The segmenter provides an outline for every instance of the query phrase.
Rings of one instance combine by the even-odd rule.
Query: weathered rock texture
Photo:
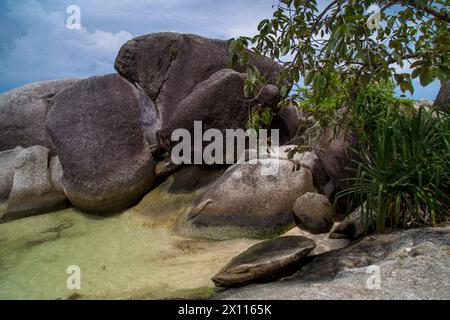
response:
[[[0,95],[0,130],[1,134],[0,145],[0,151],[13,149],[17,146],[28,147],[39,145],[49,148],[52,152],[54,151],[52,143],[47,131],[45,122],[47,114],[52,98],[60,91],[73,85],[80,80],[68,79],[35,83],[18,88]]]
[[[388,300],[397,299],[450,299],[450,229],[448,225],[447,227],[406,230],[388,234],[370,236],[357,243],[344,248],[319,255],[311,262],[299,270],[294,276],[286,278],[281,281],[262,285],[253,285],[243,288],[229,290],[216,298],[231,299],[279,299],[283,300],[294,299],[384,299]],[[375,270],[380,270],[380,280],[378,288],[374,280]]]
[[[301,119],[299,111],[296,106],[287,106],[279,111],[274,117],[271,124],[270,129],[276,129],[280,130],[280,145],[291,144],[295,144],[297,140],[296,138],[299,132],[300,128],[300,123]]]
[[[107,213],[119,211],[133,205],[149,190],[153,183],[155,165],[151,155],[150,148],[144,136],[142,120],[141,92],[119,75],[109,75],[100,77],[93,77],[82,81],[58,94],[54,100],[54,105],[47,116],[47,126],[64,170],[63,183],[67,196],[73,205],[84,211],[95,213]]]
[[[235,287],[262,281],[275,279],[288,270],[297,264],[310,252],[316,247],[314,241],[304,237],[298,236],[286,236],[265,241],[254,245],[238,256],[234,258],[220,271],[211,279],[216,285],[226,287]]]
[[[224,69],[215,73],[209,78],[197,85],[193,91],[185,98],[179,102],[179,106],[176,111],[167,119],[163,121],[161,130],[158,133],[159,142],[163,145],[168,145],[170,141],[172,132],[176,129],[181,128],[188,129],[193,136],[194,128],[194,121],[202,121],[203,131],[209,129],[219,129],[224,135],[226,129],[232,129],[245,128],[251,108],[256,103],[263,106],[272,106],[277,104],[279,99],[278,88],[272,85],[265,86],[258,100],[252,103],[248,103],[243,91],[244,83],[246,75],[230,69]]]
[[[170,174],[162,184],[152,190],[135,206],[126,211],[123,216],[132,222],[149,227],[159,227],[163,226],[173,230],[176,221],[183,212],[192,206],[194,200],[203,193],[209,184],[218,179],[225,170],[224,168],[213,166],[187,166],[174,173]]]
[[[314,193],[306,193],[298,198],[294,203],[293,210],[297,219],[297,223],[299,227],[314,234],[325,233],[329,232],[333,225],[332,207],[328,199],[325,195]]]
[[[133,82],[139,83],[149,96],[156,104],[163,122],[170,119],[182,100],[186,98],[194,89],[197,85],[211,77],[215,73],[223,69],[231,68],[231,59],[228,53],[228,45],[227,41],[208,39],[195,35],[171,33],[156,33],[138,37],[129,41],[121,48],[115,63],[116,70],[127,79]],[[271,60],[251,55],[249,64],[256,67],[272,81],[281,70],[281,66]],[[245,72],[248,66],[240,66],[235,69],[240,72]]]
[[[185,213],[179,220],[177,226],[177,231],[185,235],[217,239],[226,239],[240,237],[249,237],[258,238],[267,237],[283,233],[295,225],[292,207],[295,200],[300,196],[308,192],[314,192],[311,170],[304,168],[294,171],[295,163],[291,161],[282,159],[262,159],[255,163],[236,164],[226,171],[222,177],[209,186],[204,194],[196,199],[193,208]]]
[[[320,159],[325,170],[335,186],[341,189],[345,189],[353,183],[347,179],[354,177],[355,173],[349,169],[356,167],[354,160],[358,159],[356,153],[352,150],[357,147],[358,140],[356,134],[352,131],[347,132],[343,129],[339,129],[334,127],[327,127],[324,132],[316,148],[316,152]]]
[[[49,149],[41,146],[34,146],[23,150],[17,155],[14,161],[14,173],[13,186],[7,204],[7,212],[0,217],[0,221],[3,222],[60,209],[67,206],[66,197],[60,186],[59,180],[62,174],[58,174],[57,163],[57,158],[49,160]],[[56,163],[49,166],[52,161]]]
[[[0,200],[4,200],[8,198],[12,190],[14,178],[14,170],[15,160],[18,154],[24,149],[20,146],[13,149],[0,152]]]
[[[271,84],[282,69],[281,65],[269,59],[250,54],[249,65],[235,67],[235,72],[223,69],[231,69],[231,58],[228,52],[228,42],[220,40],[207,39],[196,35],[169,33],[156,33],[135,38],[126,43],[121,49],[115,63],[115,68],[120,74],[133,83],[138,83],[148,95],[151,100],[155,102],[163,143],[167,142],[167,138],[175,128],[190,128],[195,120],[204,121],[208,127],[223,128],[244,127],[249,106],[248,99],[243,98],[243,76],[242,72],[246,72],[248,66],[256,66],[268,79]],[[275,106],[278,101],[278,90],[274,87],[268,85],[259,102],[268,106]],[[256,100],[253,105],[257,104]]]

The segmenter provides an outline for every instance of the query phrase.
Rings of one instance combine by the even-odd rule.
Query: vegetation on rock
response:
[[[258,27],[258,34],[252,38],[240,37],[229,41],[233,63],[246,63],[248,56],[247,48],[251,46],[253,51],[276,60],[283,64],[284,68],[277,81],[283,101],[279,105],[280,109],[293,104],[314,117],[323,127],[333,125],[346,131],[351,130],[357,133],[360,143],[356,150],[360,155],[354,180],[350,187],[340,192],[339,196],[349,196],[360,204],[367,202],[367,212],[375,212],[377,220],[377,231],[383,231],[387,225],[392,227],[431,224],[448,219],[450,210],[450,174],[450,122],[447,103],[437,108],[414,108],[413,101],[395,96],[394,91],[397,85],[403,93],[414,92],[412,79],[419,78],[421,85],[426,86],[438,78],[443,86],[449,77],[450,42],[448,36],[450,29],[449,0],[417,0],[381,1],[372,16],[370,0],[333,0],[323,9],[319,10],[317,1],[291,0],[281,0],[275,7],[273,18],[262,20]],[[244,90],[247,96],[257,95],[266,82],[264,74],[253,68],[248,74]],[[301,79],[307,88],[300,87]],[[374,24],[374,19],[379,19],[379,25]],[[267,114],[262,118],[271,119]]]

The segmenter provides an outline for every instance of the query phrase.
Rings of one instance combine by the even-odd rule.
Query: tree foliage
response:
[[[418,78],[423,87],[438,79],[443,83],[449,78],[450,70],[449,64],[450,50],[450,25],[449,0],[392,0],[378,2],[380,18],[379,29],[373,29],[368,22],[371,16],[368,10],[374,2],[367,0],[332,0],[325,7],[320,9],[316,0],[281,0],[275,7],[273,18],[264,20],[259,23],[257,35],[252,38],[242,37],[230,40],[230,49],[234,63],[245,63],[249,57],[246,48],[251,47],[253,51],[279,61],[285,68],[278,78],[278,84],[284,103],[298,104],[302,93],[297,86],[302,78],[311,93],[309,100],[318,104],[328,97],[334,96],[338,92],[347,92],[343,100],[350,104],[357,96],[359,91],[371,84],[393,79],[403,92],[415,92],[411,79]],[[264,82],[264,76],[253,71],[246,82],[246,94],[257,94],[260,87]],[[402,71],[402,67],[410,67],[408,72]]]

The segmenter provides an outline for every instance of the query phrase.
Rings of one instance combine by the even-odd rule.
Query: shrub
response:
[[[362,160],[357,171],[353,186],[339,193],[339,197],[352,194],[360,203],[366,202],[363,212],[367,215],[370,211],[376,213],[377,231],[382,232],[387,227],[402,227],[422,225],[433,225],[449,218],[450,214],[450,118],[445,114],[436,110],[428,110],[422,107],[415,111],[409,101],[396,98],[385,87],[379,90],[375,88],[360,96],[350,114],[348,125],[358,132],[361,139],[360,155]]]

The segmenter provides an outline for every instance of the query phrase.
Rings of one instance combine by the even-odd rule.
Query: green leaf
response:
[[[307,86],[311,84],[314,80],[316,75],[316,71],[315,70],[311,70],[306,76],[304,82],[305,85]]]

